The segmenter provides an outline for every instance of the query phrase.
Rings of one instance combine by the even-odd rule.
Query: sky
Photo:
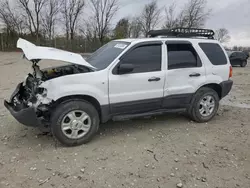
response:
[[[219,28],[225,28],[229,30],[231,38],[230,42],[229,42],[224,45],[231,47],[235,45],[250,46],[250,0],[207,0],[208,4],[208,8],[212,10],[211,14],[209,18],[206,23],[206,28],[213,29],[215,30]],[[142,10],[144,5],[152,1],[150,0],[118,0],[120,3],[120,8],[112,22],[112,26],[114,26],[120,18],[127,17],[131,17],[136,16],[140,14]],[[159,7],[164,9],[164,7],[170,6],[174,1],[178,12],[189,0],[157,0]],[[89,6],[84,9],[87,18],[91,11]],[[162,23],[164,23],[164,19],[162,14]],[[14,0],[10,0],[11,3]]]
[[[226,28],[229,30],[231,38],[230,42],[226,43],[227,46],[241,45],[244,46],[250,46],[250,0],[208,0],[208,8],[212,9],[211,15],[206,24],[206,28],[210,28],[215,30],[219,28]],[[145,4],[152,0],[120,0],[121,3],[121,7],[113,23],[123,17],[130,16],[135,16],[139,14]],[[174,1],[176,4],[176,8],[178,12],[188,0],[158,0],[159,7],[170,6]]]

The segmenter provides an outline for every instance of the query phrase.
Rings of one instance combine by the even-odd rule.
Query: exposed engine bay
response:
[[[84,73],[92,71],[88,68],[80,65],[66,65],[64,66],[63,66],[51,68],[41,70],[42,76],[41,80],[44,81],[45,81],[62,76],[74,74]]]
[[[23,84],[23,89],[21,93],[19,94],[22,94],[22,98],[29,107],[31,102],[34,106],[34,104],[40,95],[44,97],[46,95],[46,91],[44,88],[40,88],[39,85],[45,81],[46,81],[63,76],[88,72],[92,71],[88,68],[80,65],[67,65],[56,67],[49,68],[41,70],[39,66],[35,63],[33,61],[33,66],[32,66],[34,71],[33,74],[28,74],[27,78]]]
[[[33,61],[33,74],[28,74],[25,81],[19,84],[14,92],[11,97],[9,103],[15,111],[21,111],[24,109],[30,109],[32,108],[38,118],[42,119],[45,122],[49,120],[50,112],[50,108],[52,105],[53,101],[47,98],[47,89],[39,87],[43,82],[63,76],[88,72],[92,71],[91,69],[84,66],[72,64],[44,69],[41,70],[39,66],[37,65],[37,61]],[[45,124],[47,123],[42,123]]]

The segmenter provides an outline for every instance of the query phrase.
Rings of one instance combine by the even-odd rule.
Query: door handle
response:
[[[189,77],[198,77],[202,75],[199,73],[192,73],[194,74],[190,74]]]
[[[153,78],[149,78],[148,81],[151,82],[156,81],[154,82],[159,81],[162,80],[158,77],[151,77]]]

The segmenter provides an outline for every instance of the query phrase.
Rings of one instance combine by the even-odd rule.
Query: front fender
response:
[[[43,83],[39,86],[47,89],[47,98],[51,99],[55,101],[63,97],[65,97],[75,95],[87,95],[93,97],[102,105],[108,104],[108,86],[106,82],[84,83],[80,80],[79,82],[77,81],[71,82],[67,80],[61,79],[54,79],[56,80],[51,80]]]
[[[108,101],[107,94],[105,98],[105,93],[98,89],[94,87],[88,85],[76,84],[71,86],[66,86],[60,87],[55,90],[52,90],[48,89],[49,93],[48,91],[47,97],[50,98],[51,98],[56,101],[57,100],[63,97],[74,95],[87,95],[93,97],[98,100],[98,101],[101,105],[104,104],[108,104]]]

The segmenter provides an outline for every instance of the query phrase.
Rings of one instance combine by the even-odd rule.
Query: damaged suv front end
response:
[[[47,91],[46,84],[49,80],[63,76],[82,73],[95,71],[93,67],[85,61],[81,55],[52,48],[43,47],[37,46],[23,39],[19,39],[17,43],[17,47],[22,49],[24,53],[24,57],[32,63],[33,73],[28,74],[24,82],[19,83],[8,101],[5,100],[4,103],[5,107],[9,110],[13,117],[19,122],[27,126],[38,127],[42,129],[42,130],[47,129],[49,125],[49,121],[54,102],[52,98],[47,97]],[[53,60],[66,61],[72,64],[55,67],[50,68],[41,70],[37,63],[44,59],[49,59]]]
[[[17,121],[27,126],[47,127],[46,126],[46,112],[48,112],[48,105],[52,102],[49,100],[45,103],[38,99],[41,98],[46,98],[45,89],[40,88],[34,91],[33,86],[29,85],[31,84],[24,85],[24,83],[20,83],[16,88],[9,101],[9,102],[5,100],[4,103],[5,106],[10,112]],[[27,78],[28,80],[31,78]]]

